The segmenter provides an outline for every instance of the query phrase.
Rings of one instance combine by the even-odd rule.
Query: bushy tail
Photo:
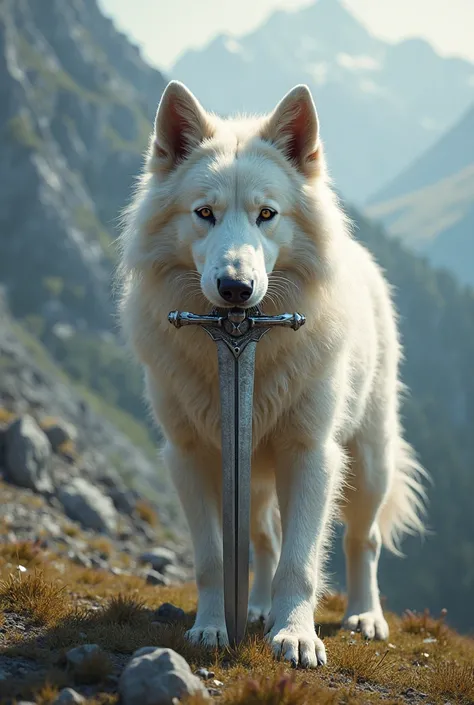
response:
[[[428,474],[416,459],[413,449],[403,438],[399,437],[396,459],[396,468],[390,492],[380,514],[379,522],[383,543],[389,550],[398,555],[403,555],[399,548],[403,534],[422,534],[426,532],[424,522],[426,495],[422,480],[423,478],[428,479]]]

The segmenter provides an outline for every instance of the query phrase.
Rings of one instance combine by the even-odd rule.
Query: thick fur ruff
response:
[[[325,661],[324,647],[306,622],[322,589],[325,548],[335,512],[340,511],[347,527],[345,540],[349,598],[346,624],[370,637],[386,638],[388,631],[380,606],[376,576],[381,537],[388,548],[397,552],[403,532],[422,532],[423,472],[403,436],[399,416],[400,393],[399,368],[401,349],[389,287],[383,273],[366,249],[352,238],[350,225],[331,187],[324,158],[317,116],[309,91],[301,85],[288,94],[268,117],[224,120],[206,112],[182,84],[170,83],[161,101],[143,175],[124,218],[120,280],[122,287],[121,316],[124,330],[144,368],[148,399],[167,440],[163,455],[178,489],[193,535],[199,596],[198,617],[188,638],[212,644],[226,642],[219,592],[222,588],[219,514],[220,432],[216,346],[201,329],[174,330],[166,319],[172,309],[205,312],[220,303],[218,282],[222,276],[252,284],[251,306],[258,302],[269,315],[293,310],[306,314],[307,324],[297,333],[283,329],[272,330],[257,346],[253,423],[252,537],[257,565],[249,616],[266,618],[268,637],[276,653],[309,667]],[[274,521],[276,493],[281,513],[283,544]],[[273,213],[267,224],[261,214],[265,208]]]

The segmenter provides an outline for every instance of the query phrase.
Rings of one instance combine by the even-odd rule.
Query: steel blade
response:
[[[247,621],[249,586],[250,499],[252,443],[252,414],[256,341],[250,341],[237,356],[225,340],[217,341],[220,385],[222,461],[223,481],[223,538],[224,594],[225,615],[229,642],[233,645],[239,644],[244,637]]]

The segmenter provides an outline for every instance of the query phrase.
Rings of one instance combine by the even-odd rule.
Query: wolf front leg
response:
[[[323,569],[325,546],[328,537],[343,460],[342,449],[330,438],[323,439],[311,446],[291,441],[291,431],[283,446],[278,447],[276,469],[277,489],[282,519],[283,542],[280,561],[273,581],[271,610],[266,626],[267,637],[277,658],[283,658],[296,667],[312,668],[326,663],[326,654],[324,644],[315,633],[314,614],[318,597],[324,585],[321,573]]]
[[[201,643],[207,646],[226,646],[228,642],[224,611],[223,580],[221,478],[219,454],[202,451],[190,452],[168,443],[164,450],[164,460],[171,474],[187,519],[193,544],[197,587],[198,591],[198,608],[195,623],[185,636],[193,643]]]

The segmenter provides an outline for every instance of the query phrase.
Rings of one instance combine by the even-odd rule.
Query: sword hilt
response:
[[[304,325],[306,321],[305,316],[296,312],[292,313],[285,313],[273,316],[266,316],[257,312],[257,315],[248,315],[247,311],[243,309],[230,309],[224,313],[215,310],[208,314],[201,315],[188,312],[175,310],[169,313],[168,318],[169,322],[177,328],[189,325],[201,325],[222,328],[226,319],[235,326],[236,334],[240,325],[246,321],[248,325],[247,330],[254,327],[263,328],[280,326],[289,327],[296,331]]]

